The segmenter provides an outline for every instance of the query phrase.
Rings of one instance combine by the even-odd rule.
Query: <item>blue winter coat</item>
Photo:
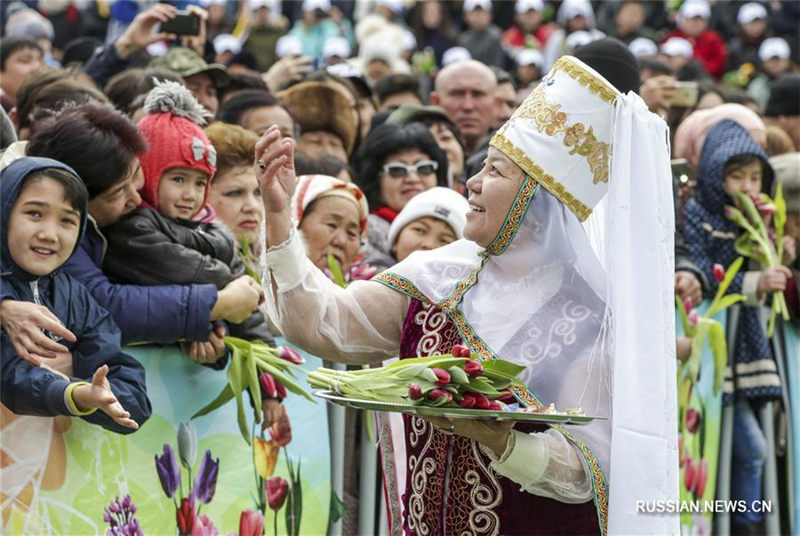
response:
[[[711,129],[703,146],[698,171],[695,198],[687,203],[684,210],[686,219],[685,237],[693,262],[705,273],[713,294],[717,292],[717,284],[713,276],[713,267],[716,262],[727,267],[739,257],[734,248],[734,241],[743,231],[724,216],[724,206],[733,206],[734,202],[723,190],[724,166],[732,157],[742,154],[754,154],[767,163],[767,155],[756,143],[744,128],[733,120],[723,120]],[[732,353],[734,389],[737,397],[752,398],[770,398],[780,396],[781,388],[776,366],[765,332],[760,322],[757,308],[750,306],[741,306]],[[744,269],[734,277],[729,289],[730,293],[741,293],[744,276]],[[767,164],[767,172],[763,180],[763,190],[768,191],[772,172]]]
[[[70,382],[57,374],[32,364],[20,358],[5,331],[0,332],[0,371],[2,378],[0,393],[2,403],[17,414],[46,416],[71,415],[65,400],[65,391],[71,382],[90,381],[95,371],[104,364],[109,365],[108,380],[114,395],[140,426],[151,416],[151,405],[146,393],[144,368],[138,361],[121,350],[120,330],[109,315],[92,297],[86,288],[60,268],[48,275],[38,277],[26,272],[14,263],[8,248],[7,230],[9,218],[25,177],[36,170],[55,167],[66,170],[77,177],[76,173],[68,166],[50,159],[29,157],[17,160],[4,169],[0,177],[2,241],[2,298],[34,302],[47,307],[76,337],[76,342],[58,340],[72,353],[74,374]],[[102,411],[96,411],[82,419],[118,433],[130,433],[135,430],[118,425]],[[82,210],[81,236],[87,226],[87,208]]]
[[[86,231],[79,248],[63,267],[65,271],[83,284],[102,307],[108,310],[121,329],[123,344],[138,342],[148,342],[162,344],[170,344],[182,339],[189,341],[207,341],[212,330],[211,311],[217,299],[217,288],[210,284],[145,286],[111,283],[102,268],[106,247],[106,240],[98,230],[93,220],[89,219]]]

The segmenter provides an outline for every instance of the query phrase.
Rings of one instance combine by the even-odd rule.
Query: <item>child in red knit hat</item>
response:
[[[237,253],[233,238],[224,226],[215,223],[197,220],[206,205],[210,181],[215,172],[216,152],[202,129],[207,113],[186,88],[176,82],[164,82],[157,85],[146,97],[145,110],[149,113],[137,125],[148,141],[149,151],[139,158],[146,183],[140,194],[143,200],[141,206],[104,230],[108,243],[108,250],[104,260],[104,269],[110,278],[128,283],[145,285],[213,283],[220,289],[245,273],[243,264]],[[230,335],[249,340],[259,340],[275,345],[263,315],[258,309],[241,324],[230,324]],[[217,361],[208,355],[199,362]]]

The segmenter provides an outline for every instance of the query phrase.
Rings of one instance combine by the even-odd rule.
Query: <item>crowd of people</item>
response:
[[[132,0],[101,1],[3,1],[0,57],[2,232],[2,404],[17,415],[76,416],[120,434],[132,433],[144,425],[152,413],[143,366],[125,350],[131,344],[177,345],[191,361],[220,370],[229,362],[224,336],[270,344],[281,335],[320,357],[355,364],[419,355],[398,344],[404,321],[416,305],[387,284],[386,274],[407,272],[429,283],[412,265],[430,250],[480,263],[482,288],[507,289],[504,308],[515,302],[509,272],[456,245],[477,243],[499,259],[494,238],[516,197],[493,183],[504,176],[518,189],[533,179],[555,197],[538,194],[531,206],[564,218],[564,240],[571,239],[594,207],[560,196],[551,175],[541,176],[497,140],[514,140],[509,130],[539,115],[523,149],[535,162],[547,147],[529,140],[567,130],[577,153],[590,159],[600,152],[591,126],[566,125],[570,103],[550,104],[542,97],[559,72],[574,75],[573,55],[605,78],[614,95],[638,94],[645,107],[668,126],[675,215],[673,293],[696,306],[717,292],[716,263],[728,267],[737,257],[738,226],[725,217],[726,205],[738,206],[737,193],[773,195],[781,183],[787,213],[780,263],[767,268],[751,264],[734,278],[730,290],[748,298],[732,326],[731,365],[724,384],[725,404],[734,404],[733,499],[761,500],[765,446],[758,410],[787,389],[758,312],[771,293],[783,291],[795,328],[800,317],[800,52],[800,2],[460,0],[205,0],[162,3]],[[569,504],[597,500],[598,487],[566,440],[552,433],[545,448],[562,452],[561,464],[528,479],[504,465],[513,446],[485,454],[496,471],[532,492]],[[263,393],[264,426],[290,419],[292,402]],[[735,531],[754,535],[763,529],[762,513],[749,511],[732,515]],[[319,280],[332,277],[343,285],[377,276],[385,287],[354,285],[343,298]],[[186,33],[168,33],[163,27],[187,14],[199,23]],[[677,360],[690,356],[692,340],[675,336]],[[486,433],[467,430],[460,434],[487,447]],[[609,173],[594,167],[594,184],[609,182]],[[573,511],[596,525],[592,508]],[[559,294],[570,298],[575,289],[553,283]],[[569,491],[547,482],[567,478]],[[585,297],[588,309],[603,307]],[[575,273],[592,282],[576,263]]]

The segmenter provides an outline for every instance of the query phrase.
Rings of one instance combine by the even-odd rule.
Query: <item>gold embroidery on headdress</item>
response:
[[[567,147],[571,147],[570,155],[577,154],[586,158],[594,177],[593,183],[608,182],[608,165],[609,143],[598,141],[591,126],[587,130],[585,125],[579,122],[572,125],[567,124],[568,117],[559,104],[548,102],[545,97],[543,83],[536,87],[530,96],[515,113],[515,117],[531,119],[537,124],[539,132],[545,132],[549,137],[564,132],[563,144]]]
[[[553,68],[556,70],[561,70],[566,73],[572,78],[598,96],[606,102],[613,103],[619,94],[619,92],[600,80],[593,74],[581,66],[566,57],[561,57],[555,63]]]

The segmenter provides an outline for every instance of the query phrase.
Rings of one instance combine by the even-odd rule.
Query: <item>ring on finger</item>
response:
[[[258,160],[258,162],[257,163],[259,168],[263,171],[265,170],[267,166],[266,165],[263,160]]]

